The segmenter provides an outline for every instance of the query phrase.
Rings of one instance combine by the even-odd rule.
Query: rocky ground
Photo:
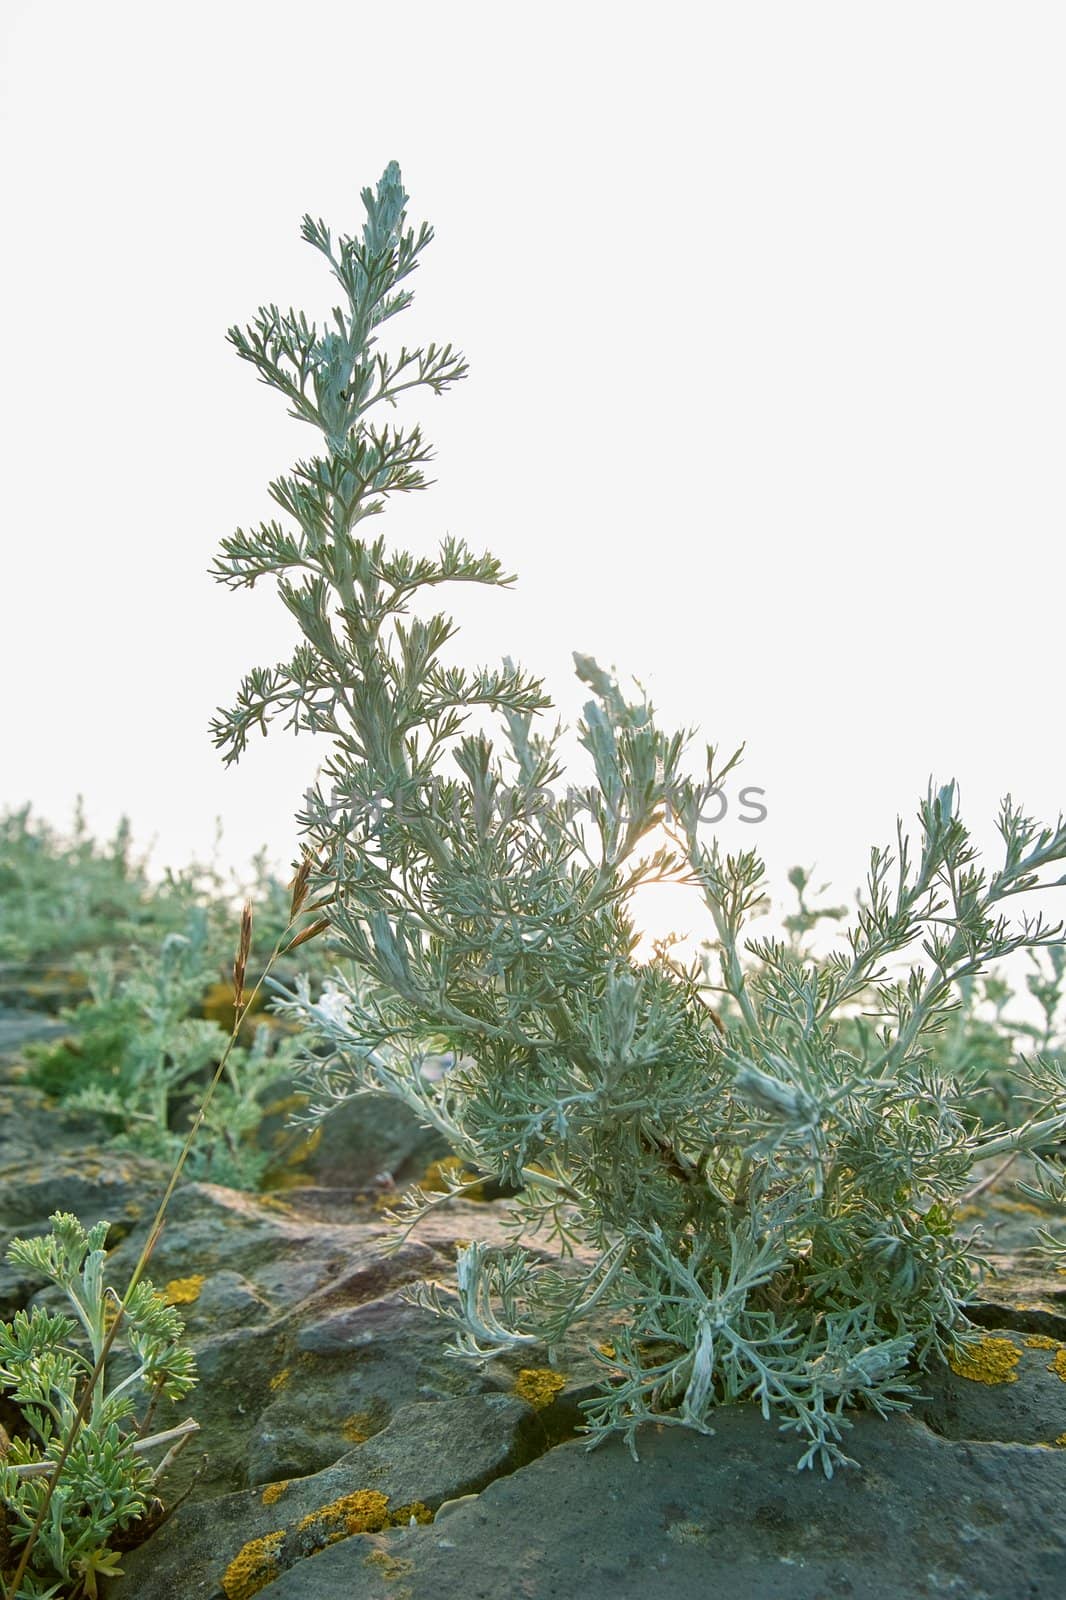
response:
[[[183,1314],[202,1380],[185,1403],[153,1419],[160,1429],[191,1414],[201,1427],[165,1482],[166,1504],[185,1499],[147,1541],[123,1554],[124,1577],[107,1584],[105,1600],[296,1600],[469,1600],[667,1595],[764,1600],[911,1600],[919,1595],[977,1600],[1062,1600],[1066,1593],[1066,1304],[1066,1278],[1042,1268],[1030,1248],[1034,1208],[1008,1191],[985,1203],[978,1218],[995,1271],[973,1315],[987,1330],[982,1364],[969,1378],[946,1368],[929,1373],[913,1416],[856,1415],[848,1447],[862,1465],[825,1477],[796,1471],[797,1444],[748,1407],[719,1412],[712,1437],[661,1424],[639,1430],[637,1463],[618,1438],[589,1453],[576,1431],[599,1371],[582,1336],[550,1368],[544,1350],[473,1365],[446,1355],[449,1327],[400,1296],[417,1279],[451,1279],[457,1248],[471,1238],[505,1241],[508,1201],[453,1202],[426,1220],[398,1251],[386,1255],[388,1178],[414,1178],[440,1150],[399,1108],[365,1101],[343,1109],[313,1149],[276,1130],[291,1186],[256,1196],[202,1183],[177,1190],[148,1274]],[[23,1081],[18,1059],[27,1041],[62,1029],[39,1012],[0,1011],[0,1256],[13,1237],[44,1231],[54,1209],[112,1222],[109,1280],[122,1287],[142,1245],[168,1174],[158,1164],[109,1151],[92,1121],[66,1118]],[[41,1286],[0,1265],[0,1318],[31,1302]]]

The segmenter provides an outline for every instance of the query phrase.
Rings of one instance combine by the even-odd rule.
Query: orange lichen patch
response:
[[[276,1559],[278,1548],[285,1537],[283,1529],[246,1543],[227,1567],[221,1581],[222,1590],[227,1600],[248,1600],[281,1575]]]
[[[956,1374],[969,1380],[993,1386],[1017,1381],[1017,1373],[1013,1370],[1020,1360],[1020,1352],[1011,1340],[985,1336],[968,1349],[959,1351],[948,1357],[949,1366]]]
[[[288,1488],[291,1480],[283,1480],[268,1485],[264,1488],[261,1498],[262,1505],[271,1505],[275,1503],[284,1495]]]
[[[1029,1348],[1044,1349],[1057,1349],[1060,1342],[1050,1336],[1035,1334],[1027,1337],[1024,1341],[1025,1346]]]
[[[350,1415],[343,1420],[340,1430],[344,1438],[355,1444],[360,1444],[366,1441],[371,1435],[373,1431],[373,1419],[370,1413],[366,1411]]]
[[[291,1367],[285,1367],[271,1377],[269,1384],[271,1391],[275,1392],[281,1389],[287,1382],[291,1374]]]
[[[1049,1365],[1047,1370],[1053,1373],[1066,1384],[1066,1346],[1058,1350],[1054,1359]]]
[[[483,1182],[478,1180],[478,1175],[466,1168],[460,1157],[450,1156],[429,1164],[419,1181],[419,1186],[427,1193],[449,1193],[449,1179],[472,1184],[472,1187],[464,1191],[463,1198],[476,1201],[482,1201],[486,1199]]]
[[[538,1369],[521,1369],[514,1387],[516,1393],[536,1409],[542,1409],[552,1404],[564,1386],[566,1380],[564,1375],[546,1368]]]
[[[302,1518],[298,1525],[298,1529],[312,1529],[330,1542],[356,1533],[377,1531],[388,1525],[388,1497],[378,1491],[360,1490],[337,1499]]]
[[[167,1304],[173,1306],[194,1303],[199,1297],[206,1278],[203,1274],[169,1281],[162,1291],[162,1296]]]

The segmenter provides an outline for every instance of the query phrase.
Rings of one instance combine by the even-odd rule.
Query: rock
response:
[[[938,1364],[919,1381],[926,1397],[914,1403],[914,1414],[940,1435],[949,1439],[1052,1445],[1058,1440],[1066,1441],[1066,1345],[1046,1335],[1013,1331],[984,1336],[971,1359],[957,1362],[956,1369]]]
[[[48,1233],[50,1215],[57,1210],[73,1213],[89,1227],[102,1218],[112,1223],[108,1243],[117,1245],[124,1235],[136,1230],[139,1240],[144,1238],[170,1173],[161,1163],[91,1145],[83,1149],[79,1157],[62,1155],[60,1139],[77,1139],[78,1123],[37,1107],[37,1113],[51,1133],[51,1147],[56,1153],[46,1168],[41,1162],[39,1144],[33,1162],[4,1162],[0,1169],[0,1319],[9,1320],[18,1309],[31,1301],[42,1282],[6,1262],[6,1250],[13,1239]],[[51,1290],[49,1304],[58,1309],[70,1309],[58,1290]],[[22,1136],[33,1137],[39,1133],[35,1120]],[[0,1104],[10,1091],[0,1088]],[[0,1134],[0,1149],[4,1149],[4,1135]]]
[[[9,1063],[17,1060],[26,1044],[55,1039],[70,1031],[66,1024],[38,1011],[17,1009],[11,1010],[0,1007],[0,1062]]]
[[[238,1574],[254,1571],[258,1554],[266,1549],[272,1570],[305,1569],[309,1559],[355,1522],[378,1526],[388,1517],[399,1518],[402,1526],[411,1515],[429,1520],[438,1506],[452,1497],[464,1496],[533,1459],[545,1445],[535,1412],[521,1401],[497,1394],[403,1406],[380,1434],[348,1452],[327,1470],[201,1503],[183,1505],[146,1545],[124,1557],[124,1578],[108,1586],[108,1600],[173,1600],[176,1595],[208,1598],[236,1592]]]
[[[38,960],[27,962],[0,962],[0,1011],[34,1011],[45,1016],[58,1014],[67,1008],[78,1004],[89,996],[88,979],[84,970],[75,964],[59,961]]]
[[[99,1147],[104,1137],[102,1120],[88,1113],[69,1112],[57,1107],[43,1091],[11,1078],[0,1082],[0,1174],[40,1167],[41,1150],[82,1152],[88,1147]]]
[[[838,1471],[832,1480],[795,1469],[795,1438],[781,1435],[751,1406],[717,1412],[713,1437],[656,1424],[637,1431],[638,1463],[618,1438],[591,1452],[574,1440],[489,1486],[434,1525],[348,1537],[284,1573],[264,1591],[274,1600],[493,1600],[504,1595],[536,1600],[580,1594],[588,1600],[640,1600],[668,1594],[676,1600],[839,1600],[901,1600],[949,1596],[962,1600],[1061,1600],[1066,1562],[1066,1453],[1023,1446],[945,1442],[912,1418],[857,1416],[851,1443],[863,1467]]]
[[[312,1130],[290,1126],[290,1117],[306,1108],[307,1096],[296,1089],[294,1079],[284,1077],[273,1088],[258,1135],[259,1147],[271,1151],[272,1158],[263,1186],[282,1190],[307,1184],[364,1189],[381,1180],[406,1185],[417,1179],[430,1163],[450,1153],[448,1144],[436,1130],[423,1126],[410,1108],[386,1096],[363,1096],[339,1104]]]

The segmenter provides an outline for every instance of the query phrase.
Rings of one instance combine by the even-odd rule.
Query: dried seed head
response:
[[[330,925],[328,918],[321,918],[302,930],[286,947],[286,952],[290,951],[317,936],[328,929]]]
[[[234,1006],[239,1011],[243,1001],[244,987],[248,958],[251,946],[252,922],[252,909],[250,903],[245,903],[241,916],[239,944],[233,970],[234,984]]]
[[[290,905],[290,922],[298,915],[306,897],[308,881],[313,863],[313,857],[310,850],[306,850],[290,885],[291,894]]]

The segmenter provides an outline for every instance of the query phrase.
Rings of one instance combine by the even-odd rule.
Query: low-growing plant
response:
[[[125,976],[117,977],[111,952],[101,953],[89,965],[90,999],[66,1014],[71,1033],[58,1044],[29,1046],[29,1081],[60,1099],[67,1108],[93,1113],[105,1120],[113,1145],[173,1162],[207,1082],[228,1046],[228,1032],[216,1021],[192,1014],[217,976],[217,965],[208,956],[208,922],[204,908],[196,908],[182,933],[169,933],[156,952],[135,952]],[[254,1142],[271,1086],[291,1070],[298,1046],[263,1024],[255,1029],[251,1044],[229,1048],[224,1072],[187,1163],[190,1176],[255,1189],[271,1157]]]
[[[75,1216],[56,1211],[48,1236],[16,1239],[7,1249],[7,1260],[61,1289],[76,1315],[52,1314],[39,1305],[0,1325],[0,1385],[18,1406],[30,1431],[11,1440],[0,1462],[0,1515],[6,1522],[7,1541],[13,1556],[33,1528],[79,1406],[83,1385],[90,1383],[91,1396],[84,1419],[66,1459],[62,1483],[51,1491],[48,1517],[41,1524],[30,1567],[17,1591],[19,1600],[79,1591],[95,1598],[100,1578],[120,1573],[115,1538],[147,1515],[158,1483],[178,1446],[196,1429],[192,1422],[150,1437],[136,1415],[139,1393],[149,1408],[159,1395],[181,1400],[196,1383],[192,1352],[181,1341],[183,1329],[179,1315],[143,1278],[125,1305],[118,1342],[128,1371],[109,1384],[107,1364],[92,1378],[121,1299],[104,1281],[106,1221],[86,1231]],[[150,1453],[170,1447],[153,1467]]]
[[[302,235],[330,266],[342,299],[323,327],[271,304],[230,341],[326,444],[269,487],[284,517],[225,539],[214,573],[233,588],[271,578],[304,636],[290,660],[251,672],[213,731],[229,762],[274,721],[329,737],[331,752],[301,814],[336,953],[349,964],[319,1002],[304,983],[280,1007],[315,1029],[330,1053],[307,1067],[319,1114],[348,1094],[392,1093],[445,1133],[464,1164],[520,1188],[515,1231],[545,1229],[582,1262],[548,1268],[521,1246],[464,1248],[454,1292],[422,1285],[412,1295],[456,1324],[455,1352],[477,1358],[546,1341],[552,1350],[572,1324],[608,1309],[625,1319],[586,1421],[593,1442],[652,1418],[708,1432],[715,1405],[748,1399],[802,1439],[801,1465],[842,1463],[846,1408],[862,1404],[884,1413],[908,1404],[914,1368],[964,1342],[979,1262],[953,1229],[953,1208],[976,1160],[1041,1143],[1066,1125],[1066,1083],[1059,1063],[1035,1063],[1029,1075],[1044,1105],[1010,1133],[986,1133],[969,1107],[970,1068],[938,1072],[933,1044],[957,1005],[957,986],[1015,950],[1055,948],[1061,933],[1038,917],[1007,918],[1015,897],[1062,881],[1066,824],[1041,829],[1008,799],[999,816],[1004,858],[992,874],[979,867],[953,784],[932,787],[918,810],[919,840],[873,850],[866,890],[837,952],[818,960],[772,939],[743,943],[747,920],[763,898],[763,868],[753,851],[727,855],[701,828],[705,803],[734,765],[708,746],[705,774],[684,769],[685,735],[662,732],[645,697],[630,701],[592,659],[574,657],[591,695],[578,728],[593,780],[560,793],[559,730],[544,730],[542,685],[511,664],[470,672],[444,661],[454,622],[411,610],[443,582],[508,583],[495,559],[449,537],[435,557],[389,551],[361,527],[391,496],[425,487],[423,434],[370,420],[411,388],[441,392],[467,374],[451,345],[384,352],[379,332],[412,298],[406,284],[432,234],[407,228],[401,173],[393,163],[365,200],[362,235],[335,239],[324,223],[305,216]],[[699,885],[715,922],[718,1004],[697,961],[685,968],[664,949],[640,962],[630,902],[638,885],[670,878]],[[409,1226],[448,1196],[416,1194],[400,1218]],[[422,1069],[428,1054],[448,1048],[457,1065],[434,1081]]]

